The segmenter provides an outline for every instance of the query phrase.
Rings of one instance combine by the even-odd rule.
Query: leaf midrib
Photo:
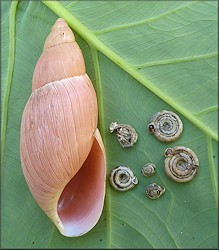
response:
[[[214,194],[216,205],[217,208],[218,206],[218,183],[217,181],[215,169],[213,161],[213,149],[212,142],[211,138],[207,137],[207,143],[208,155],[209,167],[212,183]]]
[[[161,90],[154,84],[139,73],[137,69],[128,63],[99,40],[95,34],[86,27],[76,18],[59,3],[56,1],[42,1],[43,3],[59,16],[63,18],[69,25],[72,28],[82,37],[86,40],[89,45],[94,47],[94,48],[102,53],[129,74],[156,95],[180,113],[198,128],[205,134],[209,136],[215,140],[218,140],[218,134],[211,130],[204,124],[200,121],[191,113],[174,100],[171,96],[169,96]]]
[[[98,104],[98,117],[99,126],[102,138],[105,146],[106,146],[106,142],[105,135],[104,130],[105,132],[104,119],[103,100],[102,92],[102,88],[100,72],[99,63],[98,52],[94,47],[90,46],[92,56],[94,64],[94,68],[96,79],[96,84]],[[110,212],[109,214],[110,208],[110,193],[108,192],[106,192],[106,208],[107,206],[106,213],[106,217],[108,222],[107,224],[107,228],[106,233],[107,231],[107,238],[106,236],[107,241],[106,244],[108,249],[110,247],[111,243],[111,227]],[[107,159],[106,157],[106,162],[108,162]],[[104,156],[107,157],[107,155]]]
[[[15,56],[15,31],[16,17],[16,13],[18,2],[19,1],[12,1],[10,10],[9,21],[9,43],[8,64],[7,74],[6,78],[5,91],[3,102],[2,115],[1,136],[2,134],[1,141],[1,164],[2,166],[4,155],[4,151],[6,138],[6,134],[8,117],[8,112],[9,100],[11,89],[13,73],[14,68]]]

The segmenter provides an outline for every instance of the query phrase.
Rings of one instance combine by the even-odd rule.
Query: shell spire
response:
[[[22,115],[20,141],[20,156],[23,173],[29,188],[37,203],[52,221],[63,235],[70,237],[76,237],[85,234],[95,226],[99,219],[103,209],[105,194],[106,166],[105,150],[101,136],[97,127],[98,111],[96,94],[91,81],[86,73],[83,56],[71,30],[63,19],[58,18],[46,40],[43,52],[36,65],[32,81],[32,93],[26,105]]]
[[[73,33],[67,24],[62,18],[58,18],[54,25],[53,26],[45,42],[44,47],[44,51],[54,46],[67,43],[74,43],[75,41],[75,37]]]
[[[32,82],[32,90],[38,89],[48,83],[59,80],[75,76],[80,76],[86,74],[84,59],[81,50],[75,40],[74,34],[63,19],[59,18],[52,27],[51,31],[48,36],[44,45],[44,50],[41,56],[38,61],[34,71]]]

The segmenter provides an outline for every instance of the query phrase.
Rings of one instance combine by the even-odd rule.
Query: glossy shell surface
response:
[[[132,170],[128,167],[124,166],[119,166],[113,169],[112,170],[109,177],[110,182],[113,188],[114,188],[119,191],[126,191],[130,189],[135,187],[138,183],[138,179],[134,174]]]
[[[149,132],[153,133],[159,141],[168,142],[174,141],[179,138],[183,130],[183,124],[179,116],[176,114],[170,111],[163,110],[163,111],[155,113],[151,119],[149,124],[148,127]]]
[[[104,203],[105,191],[106,170],[105,151],[103,142],[97,126],[98,118],[98,109],[96,93],[92,83],[86,72],[84,58],[71,29],[63,19],[58,18],[52,28],[46,39],[43,52],[36,65],[32,80],[32,92],[23,111],[20,134],[20,156],[23,173],[30,191],[40,207],[64,236],[71,237],[78,237],[90,231],[97,223],[101,215]]]
[[[165,152],[165,156],[166,158],[164,164],[165,169],[165,173],[172,179],[177,182],[187,182],[193,179],[196,175],[198,171],[199,167],[199,162],[198,158],[194,152],[190,149],[183,146],[178,146],[171,148],[167,148]]]

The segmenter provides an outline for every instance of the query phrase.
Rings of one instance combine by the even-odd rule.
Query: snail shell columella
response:
[[[119,124],[116,122],[112,122],[110,126],[110,131],[112,134],[115,130],[116,132],[117,138],[120,144],[123,148],[130,147],[131,147],[136,143],[138,138],[138,134],[136,132],[134,128],[127,124]]]
[[[160,112],[155,113],[151,119],[149,124],[148,127],[149,132],[153,133],[159,141],[168,142],[175,141],[181,134],[183,130],[183,124],[179,116],[176,114],[170,111],[163,110]]]
[[[161,185],[155,184],[157,183],[154,183],[150,184],[147,186],[145,191],[147,196],[151,199],[156,199],[160,197],[165,191],[165,188],[160,186]]]
[[[154,175],[156,172],[156,167],[155,165],[151,163],[148,163],[144,165],[141,171],[142,175],[146,176],[147,177]]]
[[[165,152],[165,157],[166,157],[164,165],[165,169],[165,173],[172,179],[177,182],[187,182],[193,179],[197,173],[199,166],[199,161],[195,153],[190,149],[183,146],[178,146],[171,148],[167,148]]]
[[[131,169],[125,166],[119,166],[111,170],[111,172],[109,178],[111,184],[116,190],[121,191],[126,191],[132,188],[136,185],[138,184],[138,180]]]

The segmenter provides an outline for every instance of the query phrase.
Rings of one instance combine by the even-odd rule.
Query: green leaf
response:
[[[218,105],[217,73],[218,69],[217,34],[218,25],[216,1],[42,1],[10,1],[2,1],[2,43],[1,47],[2,55],[2,145],[2,248],[9,248],[134,248],[218,248],[218,187],[218,143],[218,127],[217,123]],[[123,193],[116,191],[111,187],[107,177],[107,189],[104,210],[98,223],[89,233],[77,238],[63,237],[52,223],[38,206],[30,193],[22,173],[19,154],[20,126],[23,109],[31,93],[31,80],[36,63],[42,52],[45,39],[58,16],[64,18],[72,29],[85,58],[87,72],[91,79],[97,92],[99,109],[99,127],[103,137],[107,155],[107,176],[113,167],[120,165],[128,165],[139,179],[139,184],[133,189]],[[172,181],[164,174],[164,149],[178,145],[189,147],[196,153],[200,161],[199,173],[191,182],[180,184]],[[147,126],[152,114],[164,109],[176,112],[182,119],[184,126],[183,134],[177,141],[170,143],[162,143],[146,130]],[[121,148],[114,134],[110,134],[109,126],[112,121],[129,124],[135,128],[139,136],[138,142],[131,148],[125,149]],[[155,181],[166,188],[164,195],[158,200],[150,200],[145,195],[145,186]],[[141,168],[147,162],[153,162],[157,167],[157,174],[147,179],[141,175]]]

